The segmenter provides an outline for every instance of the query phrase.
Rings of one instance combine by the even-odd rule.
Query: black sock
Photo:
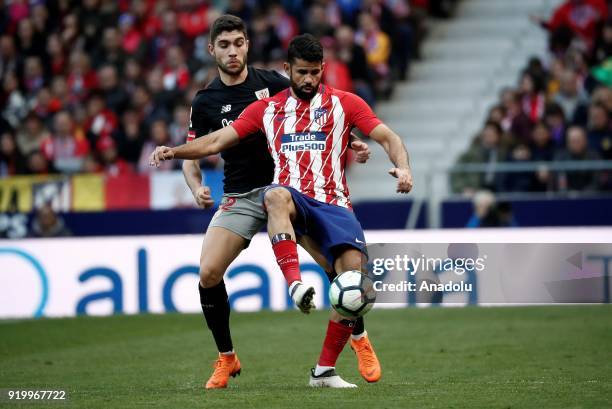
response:
[[[364,324],[364,318],[362,317],[358,317],[355,322],[352,333],[354,335],[359,335],[363,333],[365,329]],[[336,276],[337,275],[336,273],[332,271],[332,272],[325,271],[326,274],[330,283],[331,283]]]
[[[353,328],[352,335],[359,335],[363,333],[365,329],[364,324],[364,318],[362,317],[360,317],[356,319],[356,320]]]
[[[208,327],[212,333],[219,352],[228,352],[233,350],[233,346],[230,332],[229,323],[230,309],[227,292],[223,279],[219,284],[213,287],[205,288],[198,284],[202,310]]]

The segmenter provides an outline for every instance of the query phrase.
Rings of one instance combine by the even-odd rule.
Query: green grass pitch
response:
[[[232,327],[235,346],[243,366],[242,376],[231,381],[228,390],[205,391],[201,386],[212,370],[210,365],[215,357],[215,347],[201,316],[177,314],[0,322],[0,388],[25,389],[60,389],[68,391],[69,399],[66,403],[12,403],[0,400],[0,407],[115,408],[382,408],[534,408],[543,409],[612,408],[612,306],[545,306],[505,308],[440,308],[388,310],[375,310],[366,317],[366,325],[383,367],[383,377],[378,384],[367,384],[359,377],[353,352],[347,346],[336,367],[341,375],[359,386],[357,390],[314,390],[307,387],[309,369],[317,359],[327,320],[327,313],[318,312],[306,317],[296,311],[232,314]]]

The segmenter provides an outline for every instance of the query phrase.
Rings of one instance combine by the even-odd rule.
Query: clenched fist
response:
[[[409,168],[391,168],[388,173],[398,179],[398,182],[396,192],[401,193],[409,193],[413,186],[413,179],[411,171]]]
[[[211,196],[211,189],[207,186],[200,186],[193,194],[195,199],[198,206],[202,208],[209,208],[214,205],[214,201]]]

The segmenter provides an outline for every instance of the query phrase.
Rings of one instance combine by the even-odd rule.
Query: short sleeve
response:
[[[351,93],[345,93],[342,104],[345,110],[349,123],[352,127],[356,127],[365,135],[369,135],[372,131],[375,128],[382,123],[369,106],[363,99],[356,95]]]
[[[264,113],[268,103],[264,100],[259,100],[252,103],[246,107],[235,121],[231,125],[238,134],[239,138],[242,139],[263,129],[263,123],[262,121]]]

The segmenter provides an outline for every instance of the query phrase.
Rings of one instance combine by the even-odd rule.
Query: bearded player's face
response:
[[[223,32],[217,36],[213,44],[209,44],[209,53],[214,56],[217,65],[221,71],[231,76],[236,76],[242,73],[245,68],[248,50],[248,41],[242,32],[236,30]]]
[[[285,70],[289,76],[291,87],[296,96],[301,99],[308,100],[312,99],[316,94],[320,85],[324,67],[324,63],[320,62],[311,62],[297,58],[293,61],[289,63],[285,63]]]

